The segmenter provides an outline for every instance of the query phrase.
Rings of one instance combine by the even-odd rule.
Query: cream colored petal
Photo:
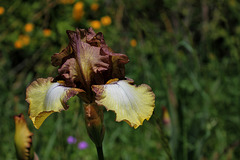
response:
[[[131,83],[126,80],[120,80],[122,81],[113,82],[109,84],[103,85],[94,85],[92,88],[93,90],[96,94],[96,102],[98,105],[102,105],[106,107],[107,110],[113,110],[116,114],[116,121],[119,121],[118,122],[123,120],[127,122],[130,126],[135,128],[136,129],[139,125],[143,125],[142,124],[145,119],[149,120],[153,112],[155,105],[155,96],[151,89],[148,85],[144,84],[141,85],[137,87],[133,85],[132,85],[128,83]]]
[[[29,104],[29,116],[30,118],[33,122],[34,126],[38,129],[46,118],[54,112],[60,112],[60,111],[68,109],[68,107],[66,103],[69,98],[79,93],[79,92],[83,92],[81,89],[71,88],[63,86],[62,84],[57,82],[53,83],[52,84],[53,78],[48,78],[46,79],[40,78],[35,81],[31,83],[26,92],[26,100]]]

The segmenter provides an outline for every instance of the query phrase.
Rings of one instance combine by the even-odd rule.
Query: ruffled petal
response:
[[[111,58],[112,60],[112,78],[116,78],[123,79],[125,78],[125,63],[126,65],[129,61],[128,57],[124,54],[117,53],[113,53],[111,57],[113,58]]]
[[[75,54],[75,57],[80,69],[80,78],[81,82],[84,86],[84,88],[88,91],[90,91],[91,84],[93,83],[93,80],[96,74],[100,74],[105,71],[108,70],[109,66],[109,55],[103,54],[102,53],[104,52],[100,52],[100,47],[91,46],[90,44],[86,43],[81,40],[81,34],[79,30],[75,32],[69,31],[67,32],[70,39],[70,43]]]
[[[109,65],[110,65],[107,75],[104,75],[104,78],[108,80],[112,78],[124,79],[125,77],[125,69],[124,65],[129,62],[129,61],[128,57],[124,54],[116,53],[109,47],[107,45],[105,42],[103,34],[100,32],[93,37],[91,36],[91,39],[89,38],[87,40],[88,43],[93,46],[100,47],[101,47],[101,52],[105,54],[105,55],[109,55],[110,59]],[[92,30],[91,28],[88,30]],[[93,34],[88,34],[90,35],[92,35]],[[90,32],[93,33],[95,32]]]
[[[76,87],[77,82],[79,82],[80,81],[79,76],[78,76],[80,72],[79,67],[77,63],[75,58],[71,58],[67,60],[61,67],[61,68],[58,69],[59,75],[60,73],[59,79],[64,79],[64,80],[66,84],[66,86],[75,87]]]
[[[66,59],[70,57],[70,58],[74,56],[74,54],[72,54],[72,49],[70,45],[69,45],[59,53],[55,53],[51,58],[51,61],[52,65],[56,67],[57,66],[59,66],[63,64],[66,60]]]
[[[51,57],[51,61],[52,65],[56,67],[57,66],[61,66],[68,58],[72,58],[76,56],[74,55],[71,44],[69,42],[69,45],[64,49],[60,52],[58,53],[56,53]],[[81,41],[86,43],[92,39],[93,39],[93,38],[96,34],[93,30],[92,28],[87,29],[89,30],[82,29],[78,29],[78,33],[81,39]],[[67,33],[70,40],[71,40],[71,35],[75,34],[77,32],[73,31],[67,30]]]
[[[85,90],[86,94],[82,96],[85,102],[92,102],[94,99],[94,95],[92,92],[91,87],[94,83],[94,85],[100,85],[105,84],[108,80],[116,78],[123,80],[125,79],[125,64],[129,62],[128,56],[119,53],[115,53],[105,42],[103,34],[101,32],[95,33],[93,29],[89,28],[88,30],[82,29],[76,29],[76,31],[72,31],[68,30],[67,33],[69,40],[68,46],[59,53],[54,54],[52,57],[52,66],[59,66],[58,70],[59,74],[54,80],[64,80],[67,87],[78,88]]]
[[[130,126],[136,128],[143,123],[144,119],[149,120],[153,112],[155,105],[155,96],[151,89],[148,85],[144,84],[141,85],[137,87],[135,85],[131,85],[129,81],[125,80],[121,80],[119,81],[113,81],[112,80],[110,84],[102,85],[93,85],[92,88],[93,90],[96,94],[96,102],[98,105],[102,105],[106,107],[107,110],[113,110],[116,114],[116,121],[119,121],[118,122],[123,120],[127,122]]]
[[[68,100],[70,98],[81,92],[85,92],[84,91],[80,89],[67,87],[63,86],[63,82],[58,82],[52,83],[53,79],[52,77],[46,79],[40,78],[33,82],[29,85],[26,91],[26,100],[29,104],[29,116],[30,118],[33,122],[34,126],[38,129],[46,118],[53,113],[68,109],[68,105],[66,103]]]
[[[110,79],[117,78],[122,80],[125,79],[125,64],[129,62],[128,56],[119,53],[115,53],[105,42],[103,34],[101,32],[95,33],[93,29],[89,28],[88,30],[82,29],[77,29],[74,31],[67,30],[67,34],[69,39],[69,45],[59,53],[54,54],[51,58],[53,66],[59,66],[59,75],[56,79],[64,80],[67,86],[71,87],[84,89],[89,96],[89,101],[92,101],[91,85],[95,84],[96,85],[104,84]]]

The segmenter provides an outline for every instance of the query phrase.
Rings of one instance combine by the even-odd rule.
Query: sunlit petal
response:
[[[29,104],[29,116],[30,118],[33,122],[34,126],[38,129],[46,118],[54,112],[60,112],[60,111],[68,109],[68,105],[66,103],[68,99],[83,91],[83,90],[75,88],[63,87],[62,82],[58,82],[52,83],[53,79],[54,78],[48,78],[46,79],[40,78],[35,81],[31,83],[27,89],[26,94],[26,100]]]
[[[120,121],[124,120],[125,121],[131,126],[135,128],[142,124],[145,119],[149,120],[153,112],[155,105],[155,96],[151,89],[148,85],[144,84],[141,85],[137,87],[133,85],[132,85],[128,83],[131,83],[126,80],[122,80],[120,81],[116,81],[109,84],[103,85],[94,85],[92,88],[93,90],[96,94],[96,102],[98,105],[102,105],[106,107],[107,110],[113,110],[116,114],[116,121]]]

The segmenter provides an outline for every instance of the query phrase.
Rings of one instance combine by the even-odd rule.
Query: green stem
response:
[[[160,133],[161,138],[160,140],[163,147],[167,155],[169,160],[172,160],[173,159],[172,156],[168,141],[164,132],[163,131],[163,125],[160,119],[158,117],[156,120]]]
[[[102,151],[102,146],[98,147],[96,146],[97,151],[98,155],[98,160],[104,160],[103,149]]]

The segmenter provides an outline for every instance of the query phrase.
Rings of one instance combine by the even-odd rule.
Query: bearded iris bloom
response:
[[[150,87],[145,84],[139,86],[135,86],[133,80],[125,77],[125,69],[124,65],[130,61],[125,54],[116,53],[106,44],[102,33],[95,33],[91,27],[87,30],[83,29],[76,29],[76,31],[67,31],[69,42],[68,46],[59,53],[54,54],[51,58],[52,66],[59,67],[58,71],[59,75],[54,78],[50,77],[46,78],[40,78],[30,84],[26,91],[26,100],[29,104],[29,117],[33,122],[34,126],[38,129],[46,118],[53,113],[68,109],[67,100],[76,95],[84,101],[85,105],[85,119],[88,132],[92,140],[97,143],[103,139],[104,130],[102,122],[103,120],[103,116],[102,105],[108,110],[113,110],[116,114],[116,122],[125,121],[132,127],[136,128],[140,126],[146,118],[148,121],[153,112],[155,105],[155,96]],[[97,129],[99,133],[95,133]]]

